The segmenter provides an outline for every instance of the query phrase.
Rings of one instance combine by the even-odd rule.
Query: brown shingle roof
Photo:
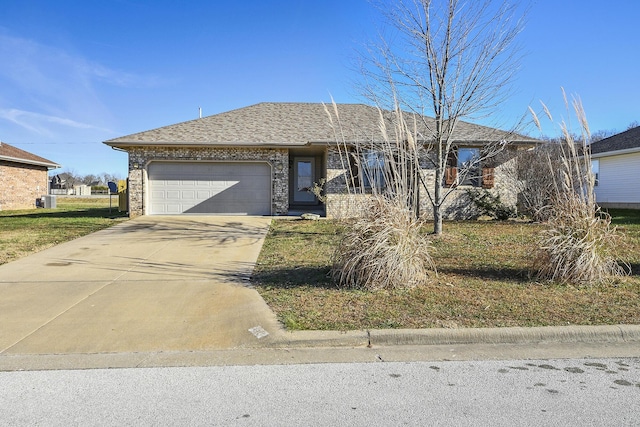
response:
[[[31,153],[8,144],[4,142],[0,142],[0,160],[18,163],[28,164],[32,165],[45,166],[50,169],[60,168],[60,165],[49,160]]]
[[[590,145],[592,154],[596,154],[608,152],[624,150],[636,148],[640,148],[640,126],[639,126],[593,143]]]
[[[324,105],[320,103],[261,103],[214,115],[109,140],[104,143],[114,147],[124,147],[134,145],[244,145],[250,146],[263,145],[303,145],[316,142],[331,142],[336,140]],[[380,135],[379,124],[379,113],[376,108],[362,104],[337,104],[341,125],[347,140],[366,138],[374,138]],[[515,135],[496,129],[460,121],[456,131],[456,140],[460,142],[479,142],[505,139],[531,143],[536,143],[535,139],[519,135]],[[327,108],[333,113],[333,106],[328,103]],[[432,123],[434,119],[426,118],[427,123]]]

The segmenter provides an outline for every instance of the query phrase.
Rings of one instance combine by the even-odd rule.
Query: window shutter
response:
[[[355,152],[349,152],[349,176],[346,178],[349,179],[349,186],[353,185],[357,188],[360,187],[359,169],[358,160]]]
[[[494,168],[484,167],[486,168],[482,168],[482,187],[485,189],[490,189],[494,187],[494,183],[495,177],[494,172]]]
[[[451,187],[449,186],[453,186],[456,184],[457,174],[457,168],[455,167],[447,167],[445,170],[445,185]]]

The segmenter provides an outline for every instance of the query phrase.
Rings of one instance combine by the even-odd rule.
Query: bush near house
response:
[[[500,194],[493,194],[486,190],[470,189],[466,191],[466,193],[472,203],[476,208],[480,214],[480,216],[488,216],[495,219],[501,220],[505,220],[516,217],[516,211],[515,207],[504,204],[501,199]]]

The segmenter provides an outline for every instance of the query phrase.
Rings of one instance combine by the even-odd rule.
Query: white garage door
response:
[[[263,162],[231,162],[227,163],[185,162],[166,163],[162,162],[154,162],[149,165],[148,172],[150,201],[148,214],[226,214],[271,215],[271,175],[270,166]]]

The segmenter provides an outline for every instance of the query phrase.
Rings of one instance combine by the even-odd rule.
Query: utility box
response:
[[[47,209],[57,208],[56,207],[56,196],[54,195],[43,195],[41,199],[42,206]]]
[[[91,194],[91,187],[86,185],[77,185],[75,186],[74,187],[74,191],[75,195],[80,196],[80,195],[85,196],[90,196]]]
[[[128,193],[126,189],[119,192],[118,193],[118,200],[119,202],[118,207],[118,211],[121,212],[127,212],[128,210]]]

